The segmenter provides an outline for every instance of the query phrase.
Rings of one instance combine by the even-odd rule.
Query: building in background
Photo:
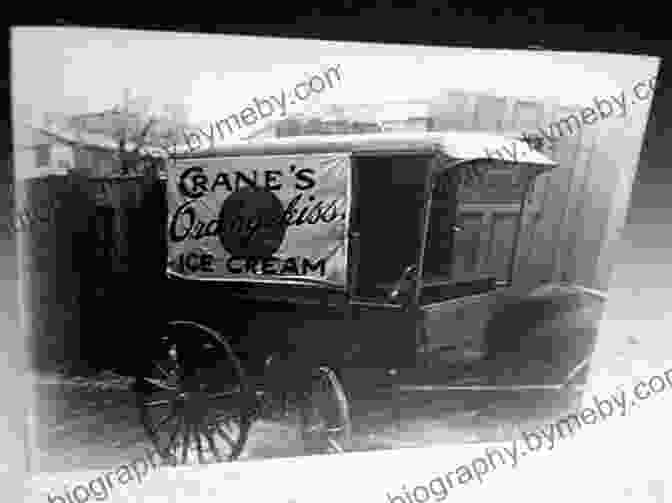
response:
[[[115,140],[106,136],[76,131],[59,131],[52,129],[40,128],[24,125],[17,125],[15,129],[15,170],[17,179],[37,178],[52,175],[65,175],[74,170],[91,177],[103,177],[112,176],[119,173],[121,165]]]
[[[374,133],[388,131],[430,131],[434,129],[434,119],[430,114],[430,103],[422,101],[414,102],[404,101],[375,104],[348,104],[342,105],[328,104],[315,106],[309,113],[297,113],[287,118],[270,122],[244,139],[248,141],[257,141],[263,139],[310,135]]]
[[[430,104],[426,102],[399,102],[386,104],[376,111],[376,117],[378,121],[382,126],[384,131],[430,131],[434,129],[434,119],[431,115],[430,108]]]

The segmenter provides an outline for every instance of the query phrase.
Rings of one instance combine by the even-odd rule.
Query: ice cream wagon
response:
[[[167,166],[165,184],[165,268],[156,349],[136,382],[143,424],[158,449],[174,462],[234,460],[242,454],[252,422],[264,414],[264,404],[295,404],[301,418],[300,433],[309,452],[348,452],[352,436],[349,398],[363,390],[384,389],[402,392],[509,389],[552,389],[572,394],[585,379],[595,339],[595,316],[582,316],[604,300],[604,294],[575,285],[549,282],[521,290],[514,278],[526,199],[538,176],[557,167],[554,162],[515,138],[472,132],[422,132],[313,136],[269,140],[174,156]],[[468,229],[466,199],[487,185],[491,173],[508,173],[514,201],[507,233],[493,237],[492,268],[467,268],[473,235]]]

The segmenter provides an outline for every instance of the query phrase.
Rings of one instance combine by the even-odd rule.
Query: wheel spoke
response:
[[[230,414],[219,414],[215,417],[215,421],[219,423],[225,423],[227,426],[234,422],[235,419],[238,419],[238,414],[228,413]]]
[[[165,406],[171,405],[174,401],[167,399],[158,399],[152,401],[144,402],[143,405],[147,408],[149,408]]]
[[[216,446],[214,439],[211,434],[208,430],[207,425],[204,429],[204,434],[206,437],[210,450],[213,454],[218,463],[222,461],[222,459],[219,450]]]
[[[171,411],[171,413],[158,422],[158,424],[154,427],[152,427],[154,434],[158,433],[161,427],[168,423],[170,420],[176,417],[176,415],[175,411]]]
[[[185,426],[184,430],[182,450],[182,464],[187,464],[188,458],[188,452],[190,440],[191,427],[191,423],[189,420],[185,420],[184,425]]]
[[[338,453],[343,453],[345,452],[343,448],[334,439],[328,436],[327,440],[330,446]]]
[[[205,464],[205,460],[203,456],[203,451],[201,435],[202,434],[200,425],[197,425],[194,429],[194,433],[196,438],[196,442],[198,459],[200,464]]]
[[[171,391],[175,391],[179,388],[175,385],[170,385],[159,379],[149,378],[146,377],[145,380],[150,383],[159,388]]]
[[[222,430],[221,426],[219,423],[215,423],[215,429],[216,427],[218,433],[229,445],[232,451],[235,451],[236,447],[234,442],[231,438],[226,432]]]
[[[208,400],[212,400],[224,398],[230,398],[235,396],[241,392],[239,387],[232,390],[228,390],[209,393],[207,397]]]
[[[171,379],[171,377],[170,375],[159,363],[155,362],[154,361],[154,365],[159,371],[166,379]]]
[[[311,424],[305,428],[305,431],[309,433],[313,433],[323,431],[325,431],[324,427],[324,423],[318,423],[314,424]]]
[[[234,428],[233,427],[234,423],[230,420],[232,419],[228,417],[226,422],[222,422],[221,420],[216,422],[217,426],[218,424],[221,430],[227,433],[230,433],[235,436]]]
[[[184,417],[181,413],[178,417],[178,421],[175,430],[171,434],[168,445],[167,449],[170,453],[174,461],[176,461],[176,458],[178,449],[176,441],[181,432],[184,421]],[[173,450],[173,445],[174,447],[174,453]]]

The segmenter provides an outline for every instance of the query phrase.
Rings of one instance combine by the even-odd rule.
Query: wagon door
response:
[[[446,173],[439,176],[433,186],[426,250],[424,256],[420,302],[424,320],[421,350],[445,363],[467,362],[481,358],[485,354],[484,331],[492,305],[497,299],[501,287],[509,285],[516,252],[517,225],[524,186],[518,182],[514,167],[496,167],[487,164],[478,170],[479,174],[470,184],[459,183],[457,173]]]
[[[373,368],[414,366],[415,361],[417,315],[403,307],[407,303],[402,299],[392,300],[390,295],[405,270],[418,264],[422,238],[422,216],[426,198],[426,183],[431,156],[414,154],[353,156],[353,199],[350,246],[351,268],[350,289],[353,300],[359,351],[357,361],[362,365]]]
[[[469,183],[455,173],[444,173],[438,177],[433,188],[422,274],[421,305],[424,315],[423,349],[447,363],[467,362],[479,359],[486,353],[484,334],[493,306],[499,299],[500,294],[513,284],[518,238],[521,231],[521,216],[525,193],[536,172],[521,164],[503,163],[491,159],[472,162],[467,168],[476,176],[468,177]]]

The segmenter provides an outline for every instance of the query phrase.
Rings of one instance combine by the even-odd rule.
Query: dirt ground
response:
[[[390,395],[384,393],[351,402],[354,427],[354,451],[413,447],[503,439],[510,435],[514,424],[523,425],[544,421],[552,411],[540,413],[541,405],[553,399],[538,392],[515,393],[426,392],[405,394],[400,397],[401,417],[395,417]],[[109,377],[105,381],[53,382],[39,384],[35,449],[32,459],[33,469],[38,472],[54,472],[115,467],[144,455],[144,448],[152,448],[142,429],[132,392]],[[302,456],[303,452],[296,421],[291,417],[255,421],[241,459],[247,461],[268,458]]]

